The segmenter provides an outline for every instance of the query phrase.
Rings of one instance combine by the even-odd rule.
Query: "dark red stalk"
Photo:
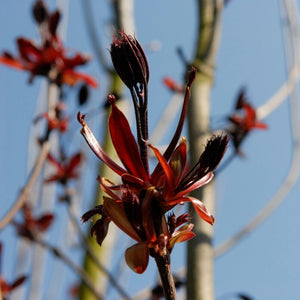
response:
[[[158,253],[154,253],[154,258],[156,262],[157,267],[159,271],[160,276],[162,285],[164,291],[164,295],[166,300],[177,300],[176,290],[173,276],[172,275],[170,261],[170,255],[168,252],[165,254],[161,255]]]

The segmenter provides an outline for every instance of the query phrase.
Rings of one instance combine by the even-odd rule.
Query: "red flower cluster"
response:
[[[74,70],[78,66],[86,64],[90,59],[89,57],[85,56],[80,53],[76,53],[72,56],[70,56],[56,32],[60,17],[60,13],[57,9],[54,13],[49,13],[43,1],[37,1],[33,8],[34,16],[41,29],[42,44],[38,45],[34,42],[23,37],[18,38],[17,41],[19,56],[14,56],[10,53],[6,51],[0,56],[0,63],[4,64],[16,69],[28,71],[31,75],[29,81],[31,83],[36,75],[45,76],[52,82],[59,84],[67,84],[72,86],[82,81],[91,86],[96,88],[98,85],[95,79],[88,75]]]
[[[0,289],[2,298],[0,299],[6,299],[5,297],[12,291],[22,284],[26,279],[26,276],[21,276],[16,279],[11,283],[8,283],[0,274]],[[0,262],[1,264],[2,256],[2,245],[0,242]]]
[[[35,123],[41,119],[46,119],[48,123],[48,131],[51,131],[56,129],[63,133],[67,131],[69,124],[69,118],[64,116],[63,116],[62,112],[66,109],[66,105],[64,102],[60,102],[56,105],[55,110],[55,116],[51,117],[49,113],[45,112],[40,115],[37,116],[34,121]]]
[[[232,140],[237,153],[241,154],[240,147],[241,143],[250,132],[254,129],[263,129],[263,130],[267,129],[267,125],[265,123],[258,121],[256,117],[256,113],[255,109],[247,100],[244,89],[242,89],[238,95],[235,107],[236,112],[228,118],[231,123],[227,129],[228,133],[232,136]]]
[[[125,257],[128,266],[138,273],[144,272],[148,264],[149,256],[171,252],[175,243],[186,241],[194,236],[192,230],[193,224],[188,223],[190,219],[188,213],[177,217],[173,214],[166,215],[175,205],[191,202],[201,218],[210,224],[214,224],[214,219],[201,201],[188,195],[188,193],[206,184],[212,180],[214,171],[225,153],[228,141],[228,136],[215,136],[209,141],[195,166],[189,170],[187,160],[187,145],[186,140],[183,136],[178,144],[183,126],[190,94],[190,88],[196,75],[195,68],[190,72],[185,93],[183,107],[176,130],[172,139],[164,154],[148,142],[147,111],[147,86],[149,78],[148,63],[140,45],[136,39],[122,32],[120,40],[114,39],[111,48],[111,54],[116,70],[130,90],[134,104],[137,122],[137,143],[125,115],[117,108],[115,96],[110,95],[109,100],[112,107],[108,123],[112,142],[123,166],[116,163],[104,152],[86,123],[82,114],[78,113],[78,119],[82,126],[81,132],[95,155],[121,177],[122,183],[117,185],[106,178],[97,177],[102,189],[108,196],[103,197],[103,205],[98,206],[84,214],[82,218],[85,222],[98,213],[102,217],[91,227],[91,233],[95,235],[100,246],[107,233],[110,220],[114,223],[137,243],[126,250]],[[149,172],[147,153],[149,149],[153,150],[158,162],[152,173]]]
[[[82,160],[82,155],[81,153],[77,153],[71,157],[68,161],[61,162],[56,159],[50,154],[48,154],[48,160],[57,170],[58,171],[45,180],[46,183],[55,182],[59,182],[63,185],[67,185],[65,184],[71,179],[77,178],[79,174],[75,171],[79,166]]]
[[[23,237],[27,238],[31,240],[35,235],[46,231],[52,224],[54,219],[54,215],[50,213],[46,213],[38,217],[34,217],[32,211],[32,207],[27,204],[25,204],[23,208],[23,213],[24,219],[22,223],[16,222],[18,221],[13,221],[13,224],[16,228],[19,235]]]

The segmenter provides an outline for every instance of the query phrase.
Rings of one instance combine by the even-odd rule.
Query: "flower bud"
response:
[[[149,69],[147,60],[143,50],[141,46],[137,40],[133,36],[128,35],[124,32],[120,32],[121,37],[119,39],[115,37],[111,46],[111,56],[114,67],[121,79],[126,85],[130,89],[138,84],[147,84],[149,80]]]

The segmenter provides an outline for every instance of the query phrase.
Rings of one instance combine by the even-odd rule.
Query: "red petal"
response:
[[[176,198],[175,200],[169,201],[168,200],[168,204],[172,206],[177,204],[181,204],[183,202],[192,202],[193,205],[196,211],[201,218],[205,221],[212,225],[213,225],[215,220],[213,216],[210,213],[205,206],[203,202],[193,197],[183,197],[181,198]]]
[[[48,154],[47,158],[50,163],[56,167],[59,172],[64,172],[65,170],[64,166],[50,154]]]
[[[153,209],[152,205],[153,197],[153,193],[155,189],[156,188],[152,187],[147,189],[146,194],[143,200],[142,205],[142,212],[143,226],[145,230],[146,236],[148,241],[153,242],[158,239],[157,238],[154,225],[153,212],[152,214]]]
[[[46,181],[43,182],[48,183],[54,182],[56,181],[60,181],[62,178],[64,174],[62,173],[59,173],[55,174],[44,180]]]
[[[121,175],[125,173],[127,173],[127,171],[121,167],[110,158],[104,151],[88,126],[85,122],[84,119],[85,116],[79,112],[77,116],[78,121],[79,121],[82,126],[82,128],[80,131],[83,136],[91,149],[100,160],[102,161],[115,172],[119,175]]]
[[[148,181],[148,177],[144,168],[138,148],[134,137],[132,133],[128,122],[125,116],[117,107],[114,102],[112,105],[112,110],[109,119],[109,127],[112,141],[114,145],[116,151],[119,157],[123,164],[126,168],[131,174],[144,180],[144,181]]]
[[[125,259],[128,266],[135,272],[139,274],[143,273],[146,269],[148,265],[149,257],[149,250],[148,245],[146,241],[144,241],[136,244],[126,249],[125,255]]]
[[[149,144],[149,146],[154,152],[165,175],[167,182],[168,185],[167,188],[171,188],[175,189],[174,179],[172,170],[170,166],[163,156],[160,153],[158,149],[153,146]]]
[[[23,70],[26,68],[23,65],[18,59],[4,56],[0,56],[0,63],[2,63],[3,64],[19,70]]]
[[[163,77],[163,82],[170,90],[175,92],[182,93],[184,92],[184,88],[180,83],[179,85],[176,81],[169,77],[165,77],[164,79]]]
[[[51,225],[54,219],[54,215],[52,214],[46,214],[44,215],[37,220],[37,224],[38,224],[40,230],[43,231],[47,230]]]
[[[180,191],[176,196],[177,197],[182,197],[194,190],[203,186],[207,184],[213,179],[214,175],[212,172],[210,172],[198,180],[190,186],[184,190]]]
[[[179,228],[172,236],[169,241],[169,246],[171,250],[173,248],[175,243],[185,242],[186,241],[194,237],[196,235],[191,231],[193,227],[193,224],[188,224]]]
[[[259,122],[255,122],[256,123],[252,126],[255,128],[262,129],[264,130],[269,128],[268,127],[265,123]]]
[[[184,101],[181,113],[177,127],[173,137],[171,141],[163,155],[166,160],[168,161],[173,153],[181,134],[183,128],[184,122],[186,116],[188,103],[190,98],[190,89],[193,82],[196,76],[196,70],[197,69],[193,68],[192,69],[189,73],[188,83],[187,84],[185,92]],[[152,178],[154,178],[159,174],[161,170],[161,166],[159,165],[158,164],[152,174]]]
[[[82,159],[82,154],[80,153],[78,153],[74,155],[71,159],[68,165],[68,172],[70,172],[74,170],[80,163]]]
[[[73,86],[78,83],[79,80],[83,81],[87,84],[93,87],[93,88],[97,88],[98,87],[98,83],[97,82],[93,77],[83,73],[74,71],[75,70],[69,69],[68,70],[64,70],[62,74],[62,82],[67,84],[71,86]]]
[[[107,197],[103,197],[104,201],[104,208],[105,212],[118,227],[128,235],[132,238],[137,241],[141,241],[141,239],[132,226],[128,220],[125,212],[123,208],[122,204],[118,203],[114,200],[111,198]]]
[[[172,169],[173,174],[175,181],[175,185],[177,185],[182,178],[185,173],[186,168],[187,164],[187,150],[186,141],[185,137],[182,137],[182,138],[179,145],[175,150],[170,160],[170,166]]]
[[[192,203],[196,211],[201,218],[205,221],[212,225],[214,224],[215,220],[214,218],[209,212],[205,206],[203,202],[197,199],[192,197],[188,197]]]
[[[34,61],[36,62],[41,56],[41,50],[36,47],[31,41],[24,38],[18,38],[17,41],[19,52],[22,58],[27,61]]]

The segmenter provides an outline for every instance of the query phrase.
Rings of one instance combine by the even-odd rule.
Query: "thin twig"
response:
[[[2,219],[0,222],[0,231],[4,229],[4,227],[10,223],[14,217],[17,212],[21,209],[28,197],[32,187],[38,178],[41,172],[49,151],[49,145],[48,141],[46,141],[42,144],[40,152],[36,160],[36,162],[34,166],[30,176],[26,184],[22,189],[20,194],[18,198],[12,207],[9,211]]]
[[[93,48],[94,48],[94,52],[96,55],[96,59],[99,65],[100,69],[104,69],[107,73],[111,73],[112,69],[107,65],[107,61],[104,54],[102,49],[100,40],[99,35],[96,30],[96,28],[93,16],[93,11],[91,5],[90,0],[83,0],[81,1],[82,5],[82,9],[86,24],[88,34]]]
[[[34,235],[33,240],[33,241],[40,245],[54,254],[57,258],[61,260],[75,272],[81,279],[84,283],[98,299],[103,299],[103,297],[95,287],[89,277],[84,270],[84,269],[79,266],[78,266],[71,260],[59,249],[51,245],[46,241],[41,239]]]

